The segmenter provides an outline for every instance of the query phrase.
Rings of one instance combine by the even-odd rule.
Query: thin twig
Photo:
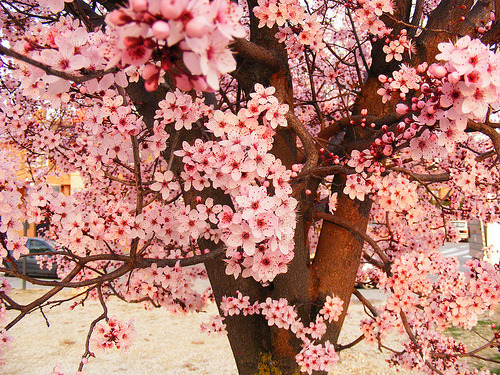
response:
[[[86,361],[83,361],[94,354],[90,351],[90,340],[94,329],[98,322],[104,319],[108,320],[107,314],[108,310],[102,294],[102,284],[97,284],[97,288],[99,300],[103,309],[103,311],[101,315],[91,322],[87,336],[85,346],[85,351],[83,355],[82,354],[82,359],[79,365],[78,371],[82,371]]]
[[[76,83],[82,83],[93,79],[102,77],[108,74],[117,72],[118,68],[115,67],[107,70],[101,71],[97,71],[91,72],[81,76],[77,76],[60,71],[24,55],[17,52],[0,44],[0,54],[6,55],[24,62],[41,69],[50,75],[56,76]]]

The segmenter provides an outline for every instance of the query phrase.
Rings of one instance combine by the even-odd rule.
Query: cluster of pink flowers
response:
[[[444,65],[435,64],[428,66],[424,63],[415,68],[402,64],[400,70],[392,72],[392,78],[382,75],[378,78],[383,85],[378,91],[384,103],[396,97],[405,100],[410,92],[420,91],[420,96],[411,97],[411,105],[400,103],[395,109],[399,114],[407,117],[398,124],[395,131],[388,131],[387,126],[383,126],[384,135],[374,141],[370,148],[361,152],[354,150],[347,165],[355,168],[357,173],[364,171],[371,172],[376,171],[380,168],[379,159],[392,155],[393,151],[403,145],[410,146],[405,151],[409,157],[417,161],[423,159],[431,161],[450,154],[455,150],[457,143],[467,141],[465,130],[468,120],[483,120],[489,107],[496,108],[499,104],[500,93],[497,70],[500,65],[500,54],[492,51],[478,40],[472,40],[467,36],[454,43],[441,43],[439,47],[441,51],[437,58],[445,61]],[[368,192],[369,185],[354,186],[349,183],[346,192],[353,196],[360,197]],[[398,48],[391,50],[390,43],[386,47],[387,59],[399,59]],[[411,50],[411,43],[405,39],[405,48]],[[351,176],[350,181],[360,180],[360,176]],[[403,32],[399,39],[407,36]]]
[[[337,296],[327,296],[324,304],[317,316],[315,321],[306,326],[299,319],[294,307],[289,305],[288,301],[282,298],[278,300],[267,298],[265,302],[251,304],[248,296],[243,296],[241,292],[237,291],[237,297],[224,297],[219,307],[225,316],[239,314],[247,315],[260,314],[267,320],[269,326],[274,326],[291,331],[304,343],[300,353],[295,357],[302,371],[310,374],[314,371],[328,371],[338,362],[339,358],[332,344],[328,340],[323,344],[316,344],[316,341],[322,338],[327,329],[326,322],[337,321],[343,309],[343,302]],[[202,324],[202,329],[208,333],[224,331],[223,317],[217,315],[208,323]]]
[[[348,194],[351,199],[357,199],[361,201],[364,201],[366,195],[370,193],[372,190],[373,185],[371,179],[371,175],[369,178],[364,171],[360,173],[358,174],[352,174],[347,176],[346,185],[343,191],[347,196]]]
[[[3,109],[3,126],[10,125],[12,121],[20,124],[15,136],[19,143],[55,161],[60,169],[71,172],[77,169],[93,178],[92,189],[85,189],[70,196],[54,192],[50,186],[42,182],[43,168],[40,172],[40,184],[32,185],[18,182],[10,176],[5,176],[5,187],[0,198],[8,198],[2,209],[1,231],[8,234],[7,250],[13,250],[16,257],[28,251],[24,245],[26,239],[17,236],[23,214],[30,222],[40,223],[46,216],[52,219],[52,233],[57,233],[57,242],[78,255],[108,253],[125,254],[134,237],[150,245],[146,252],[157,258],[194,256],[202,251],[191,246],[199,237],[224,242],[227,247],[227,273],[236,276],[253,277],[260,282],[269,282],[278,274],[286,271],[288,262],[293,258],[293,239],[296,201],[291,195],[290,181],[292,172],[270,153],[275,128],[287,125],[288,105],[280,103],[273,95],[274,89],[257,86],[246,106],[237,113],[214,111],[199,100],[195,100],[179,91],[168,93],[156,113],[156,120],[152,129],[147,128],[130,106],[123,105],[123,98],[111,90],[106,91],[97,105],[80,114],[76,123],[79,135],[76,139],[69,137],[59,129],[51,128],[48,121],[35,121],[33,116],[14,106]],[[208,118],[206,126],[220,141],[196,141],[191,145],[186,142],[174,154],[183,161],[184,170],[176,177],[163,162],[156,162],[168,139],[167,127],[190,129],[201,118]],[[128,166],[134,162],[130,136],[143,138],[139,147],[143,172],[143,191],[152,198],[139,214],[132,214],[137,196],[135,190],[122,197],[120,182],[128,183],[136,178]],[[183,190],[200,190],[210,185],[222,188],[233,198],[234,208],[216,204],[209,198],[191,208],[177,199]],[[80,273],[80,278],[92,277],[92,272],[85,270]],[[61,275],[69,273],[72,267],[61,267]],[[22,186],[25,190],[24,203],[18,191]],[[95,262],[94,267],[103,267],[107,262]],[[39,132],[47,135],[33,140]],[[71,155],[72,163],[63,155]],[[61,266],[61,259],[52,259]],[[43,263],[49,264],[51,259],[44,259]],[[83,207],[81,202],[91,202]],[[111,177],[111,184],[105,182]]]
[[[415,51],[410,39],[407,36],[407,30],[403,29],[395,39],[391,40],[388,37],[386,41],[387,44],[383,47],[383,51],[386,55],[386,62],[392,61],[393,59],[397,61],[402,61],[404,52],[406,52],[410,54]]]
[[[453,43],[441,43],[438,47],[442,52],[435,57],[446,62],[444,66],[430,66],[430,73],[437,79],[443,79],[442,90],[443,94],[439,99],[439,105],[443,108],[451,107],[446,112],[449,118],[455,120],[458,126],[463,127],[464,117],[479,120],[483,120],[490,105],[498,106],[500,91],[500,53],[491,50],[479,40],[466,36]]]
[[[306,344],[299,354],[296,356],[296,360],[300,367],[302,372],[306,372],[311,375],[313,371],[330,371],[339,360],[339,356],[335,351],[334,345],[327,341],[323,344],[325,345],[319,344],[316,345],[312,343]]]
[[[391,173],[383,178],[379,176],[373,176],[373,194],[372,199],[382,207],[391,212],[407,212],[417,205],[419,200],[419,196],[417,192],[418,184],[399,174]]]
[[[385,103],[391,98],[392,94],[398,94],[400,98],[405,99],[410,90],[416,90],[420,89],[420,84],[422,83],[422,79],[421,75],[424,70],[425,72],[425,65],[420,65],[417,69],[402,63],[400,69],[393,72],[391,77],[387,77],[384,75],[379,76],[379,81],[385,86],[377,91],[382,97],[382,102]]]
[[[82,26],[78,20],[63,16],[54,24],[48,26],[41,22],[31,24],[24,34],[12,38],[11,43],[13,49],[24,55],[47,65],[56,70],[75,76],[81,76],[83,72],[108,69],[112,55],[113,43],[117,43],[117,36],[106,35],[101,31],[89,32]],[[28,98],[49,100],[54,108],[67,104],[74,98],[84,93],[93,94],[102,90],[107,90],[113,83],[123,87],[128,84],[127,73],[123,70],[84,82],[77,87],[71,85],[71,81],[52,75],[48,75],[41,69],[22,62],[16,62],[17,69],[13,70],[13,77],[20,80],[20,91]]]
[[[107,320],[105,324],[96,323],[92,336],[91,341],[95,349],[103,351],[110,348],[115,347],[122,350],[127,350],[130,346],[133,340],[135,334],[135,330],[132,322],[125,323],[125,322],[120,321],[115,315]]]
[[[153,0],[132,0],[128,8],[113,11],[107,15],[106,20],[108,24],[115,26],[119,36],[118,51],[114,57],[114,63],[124,67],[128,65],[138,66],[149,62],[141,73],[146,82],[146,89],[153,91],[158,87],[160,77],[167,71],[171,71],[174,75],[177,87],[186,90],[193,88],[197,90],[219,90],[219,77],[223,74],[233,71],[237,66],[228,45],[234,37],[245,37],[245,31],[239,22],[242,15],[242,8],[230,1],[220,0],[209,2],[201,0],[171,0],[167,1]],[[160,56],[156,60],[152,58],[153,54]]]
[[[20,208],[21,204],[21,195],[14,180],[0,179],[4,188],[0,193],[0,215],[1,219],[0,224],[0,232],[5,235],[3,236],[5,243],[0,246],[0,257],[3,258],[7,257],[7,251],[10,251],[12,255],[17,260],[21,254],[27,254],[28,250],[26,246],[26,238],[20,237],[19,233],[22,229],[22,222],[23,214]]]
[[[193,145],[183,142],[182,149],[174,153],[183,160],[184,170],[181,174],[185,190],[192,188],[200,190],[209,185],[222,189],[232,196],[235,210],[225,205],[218,212],[216,222],[220,230],[219,236],[227,246],[228,263],[227,273],[237,277],[241,272],[243,277],[253,277],[260,282],[269,282],[278,274],[286,271],[286,264],[293,258],[293,233],[295,225],[295,214],[296,200],[290,196],[292,190],[289,183],[291,172],[277,159],[270,153],[273,128],[286,125],[285,115],[288,110],[287,104],[280,104],[273,95],[275,88],[266,88],[256,84],[256,89],[247,105],[236,114],[217,110],[209,117],[206,127],[223,140],[217,142],[196,140]],[[176,102],[184,102],[185,97],[178,92]],[[268,189],[272,185],[275,194],[269,196]],[[258,121],[261,114],[265,125],[260,125]]]
[[[75,95],[98,92],[107,89],[114,83],[124,87],[128,84],[127,74],[135,81],[138,77],[138,68],[144,79],[148,90],[155,90],[167,70],[174,75],[177,86],[182,89],[218,90],[220,76],[235,69],[236,64],[228,45],[234,37],[243,37],[247,34],[240,22],[243,10],[232,1],[222,0],[210,2],[201,0],[183,1],[137,0],[130,3],[129,8],[113,11],[106,16],[108,26],[104,34],[101,30],[90,32],[70,17],[61,17],[54,25],[46,26],[42,22],[31,24],[25,35],[12,36],[11,44],[16,51],[60,71],[77,77],[92,71],[109,69],[117,65],[121,70],[85,82],[75,87],[66,79],[46,74],[43,70],[21,62],[17,63],[18,69],[14,71],[15,78],[20,78],[22,91],[27,97],[48,99],[57,105],[68,103]],[[63,1],[46,3],[53,10],[64,5]]]
[[[209,335],[214,333],[223,334],[227,334],[226,328],[226,324],[223,323],[223,318],[219,315],[215,316],[211,316],[209,319],[209,322],[201,324],[201,331],[206,333]]]
[[[400,103],[397,107],[397,112],[408,117],[400,124],[401,134],[397,136],[393,143],[401,144],[409,140],[410,156],[415,160],[431,160],[437,157],[448,155],[454,150],[457,143],[465,141],[467,137],[464,131],[469,120],[483,120],[489,108],[499,107],[500,89],[499,72],[500,64],[500,54],[493,51],[479,40],[466,36],[456,41],[439,44],[440,52],[435,58],[445,61],[444,65],[434,64],[429,66],[425,63],[415,68],[402,65],[400,70],[393,72],[392,77],[380,76],[379,79],[384,86],[377,91],[382,97],[382,101],[386,102],[397,95],[405,100],[408,93],[420,90],[420,96],[412,96],[410,105]]]
[[[404,127],[399,124],[394,131],[390,131],[386,124],[381,127],[383,135],[375,139],[368,149],[362,150],[364,151],[353,150],[347,163],[351,167],[355,168],[355,172],[360,173],[364,171],[370,173],[383,173],[386,169],[382,162],[387,156],[391,156],[393,154],[398,139],[404,131]],[[360,126],[367,126],[363,121]]]
[[[466,347],[449,336],[437,332],[419,331],[419,337],[416,342],[411,342],[403,343],[404,350],[399,353],[394,353],[389,360],[389,364],[403,364],[407,368],[427,374],[431,374],[435,373],[426,365],[422,358],[426,358],[433,366],[444,373],[471,374],[478,373],[470,369],[470,366],[463,362],[455,360],[456,356],[466,352]],[[483,374],[490,374],[487,369]]]
[[[476,324],[479,316],[484,313],[495,309],[500,298],[500,278],[497,271],[490,264],[477,260],[469,260],[466,265],[469,270],[463,273],[458,270],[457,259],[444,257],[439,250],[407,242],[410,251],[405,247],[394,253],[390,276],[381,273],[378,286],[386,289],[389,293],[386,303],[377,316],[362,323],[362,330],[369,341],[376,342],[383,339],[388,332],[395,329],[404,334],[405,330],[401,316],[404,315],[418,342],[410,340],[404,345],[404,350],[393,354],[392,362],[407,368],[432,373],[425,363],[427,359],[438,369],[458,372],[466,369],[465,363],[458,360],[461,354],[465,352],[465,347],[441,333],[452,325],[470,329]],[[397,229],[396,222],[392,222],[391,227]],[[397,242],[404,243],[403,238],[399,237]]]
[[[358,0],[355,12],[355,14],[360,25],[360,30],[379,37],[384,37],[390,33],[390,29],[387,28],[385,24],[380,18],[384,13],[393,14],[394,10],[392,0]]]
[[[137,301],[144,300],[143,304],[145,308],[151,308],[154,306],[160,306],[174,313],[183,314],[193,311],[201,311],[206,305],[208,301],[207,296],[208,291],[202,294],[198,292],[193,288],[196,279],[205,274],[201,267],[181,267],[178,265],[174,267],[158,267],[154,264],[150,267],[134,271],[130,277],[123,277],[115,282],[115,288],[123,295],[127,301]]]
[[[408,212],[413,208],[420,199],[417,193],[418,183],[412,182],[407,178],[399,174],[391,173],[383,177],[379,173],[375,173],[368,175],[364,172],[357,174],[348,175],[346,185],[344,189],[344,193],[349,195],[352,199],[356,198],[363,201],[368,194],[372,200],[391,212]]]
[[[296,0],[258,0],[258,6],[254,7],[253,11],[255,15],[259,20],[259,27],[266,26],[270,28],[275,25],[279,26],[279,31],[276,35],[280,43],[284,42],[288,50],[292,57],[297,56],[306,46],[311,50],[321,54],[324,47],[322,26],[318,20],[316,15],[310,15],[306,11]]]
[[[159,120],[155,125],[156,128],[161,128],[165,129],[166,125],[174,124],[174,128],[178,131],[184,128],[188,130],[192,129],[192,124],[202,117],[208,114],[211,109],[205,105],[201,99],[197,99],[193,101],[192,97],[177,90],[174,92],[168,92],[163,100],[158,103],[159,109],[156,110],[155,118]]]
[[[492,265],[476,260],[469,260],[466,265],[469,270],[464,273],[459,271],[457,259],[451,258],[444,258],[438,247],[445,237],[459,241],[447,218],[443,221],[439,216],[443,214],[439,208],[428,202],[419,208],[414,204],[400,212],[384,200],[375,200],[372,212],[372,220],[380,224],[369,226],[369,233],[386,253],[391,262],[391,273],[387,274],[379,271],[376,277],[378,287],[385,288],[388,293],[387,301],[375,317],[365,320],[362,324],[362,330],[367,340],[374,342],[383,341],[388,332],[397,330],[406,335],[406,330],[402,315],[415,336],[404,344],[404,349],[394,353],[389,363],[431,374],[432,370],[427,366],[426,361],[444,373],[473,373],[461,358],[466,349],[463,345],[444,335],[443,331],[451,326],[456,326],[471,329],[477,322],[478,317],[495,309],[500,298],[499,289],[500,278],[497,271]],[[460,168],[471,157],[465,151],[441,163],[441,167],[453,170]],[[460,185],[456,185],[452,196],[451,207],[463,207],[464,197]],[[429,200],[428,192],[422,187],[414,190],[420,200],[419,206],[423,204],[422,199]],[[485,220],[492,219],[471,205],[473,218],[476,214]],[[372,255],[372,249],[367,246],[365,251],[379,261],[378,255]],[[491,176],[485,177],[485,187],[491,183],[487,181]],[[396,174],[392,173],[383,178],[394,178]],[[472,163],[472,170],[478,167],[476,163]],[[469,179],[475,180],[477,171]],[[471,181],[462,184],[466,187]],[[480,206],[487,207],[484,201]]]

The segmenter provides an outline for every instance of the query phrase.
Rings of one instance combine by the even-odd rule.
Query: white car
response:
[[[454,220],[450,222],[459,232],[460,237],[462,241],[467,241],[469,236],[468,227],[467,221],[463,220]]]

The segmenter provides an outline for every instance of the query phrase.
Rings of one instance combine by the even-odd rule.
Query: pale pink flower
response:
[[[88,66],[89,60],[84,56],[80,54],[75,54],[75,46],[66,39],[59,36],[55,39],[58,50],[52,49],[45,49],[41,51],[40,55],[43,61],[54,68],[66,72],[73,72]]]
[[[168,170],[163,173],[161,172],[155,172],[154,177],[154,183],[150,186],[151,190],[157,191],[162,194],[163,199],[168,200],[172,192],[177,190],[177,183],[173,182],[174,176],[172,171]]]
[[[193,38],[185,41],[186,43],[193,52],[186,51],[183,55],[183,60],[186,65],[192,74],[206,76],[206,80],[210,88],[214,90],[219,90],[219,79],[220,75],[233,71],[236,67],[236,63],[231,52],[225,45],[225,38],[220,33],[213,33],[210,37],[204,36],[200,38]]]

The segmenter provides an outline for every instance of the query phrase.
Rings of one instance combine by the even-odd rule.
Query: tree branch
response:
[[[393,167],[389,169],[391,170],[403,173],[409,176],[413,180],[420,182],[445,182],[450,180],[450,172],[445,172],[437,174],[426,174],[414,173],[404,168],[400,167]]]
[[[98,284],[97,288],[99,300],[103,309],[102,314],[92,321],[89,327],[89,330],[87,334],[85,345],[85,351],[80,362],[79,366],[78,371],[82,371],[85,364],[84,359],[90,357],[92,354],[90,350],[90,340],[94,329],[98,322],[104,319],[108,319],[107,313],[108,309],[104,300],[102,293],[102,284]]]
[[[263,64],[267,66],[272,69],[279,69],[280,65],[275,57],[270,51],[265,48],[245,39],[237,38],[230,46],[237,54],[241,58],[250,60],[254,63]]]
[[[400,315],[403,325],[403,326],[411,341],[418,347],[419,345],[417,339],[410,326],[405,313],[401,310]],[[444,373],[437,369],[429,360],[425,360],[425,363],[431,370],[440,375],[444,375]]]
[[[368,243],[374,250],[381,259],[384,264],[384,271],[389,272],[391,263],[387,256],[374,240],[365,233],[362,232],[357,229],[350,223],[335,216],[331,214],[320,212],[314,212],[313,216],[317,219],[321,219],[329,221],[346,229],[357,236],[358,236]]]
[[[8,56],[24,62],[41,69],[50,75],[56,76],[76,83],[82,83],[93,79],[102,77],[108,74],[117,72],[118,68],[114,67],[107,70],[91,72],[81,76],[77,76],[60,71],[53,68],[31,58],[14,51],[0,44],[0,54]]]
[[[318,133],[318,138],[328,139],[335,135],[342,129],[348,126],[356,124],[360,124],[362,119],[365,118],[367,124],[375,123],[375,127],[372,129],[378,130],[383,125],[391,126],[390,125],[400,121],[405,117],[394,112],[390,114],[383,117],[379,117],[367,115],[368,116],[356,115],[352,116],[343,118],[333,123]]]
[[[500,133],[499,133],[493,128],[485,124],[470,120],[469,120],[467,124],[467,129],[473,130],[474,131],[478,131],[488,136],[491,140],[495,149],[496,153],[500,156]]]
[[[302,169],[302,173],[306,174],[318,165],[319,155],[313,138],[311,134],[307,131],[305,127],[302,123],[293,112],[293,109],[290,109],[286,115],[287,120],[290,127],[299,137],[303,145],[306,156],[306,161]]]
[[[355,288],[353,293],[356,297],[364,306],[370,310],[370,311],[375,317],[379,315],[378,311],[376,309],[371,303],[370,301],[365,298],[359,290],[356,289]]]

